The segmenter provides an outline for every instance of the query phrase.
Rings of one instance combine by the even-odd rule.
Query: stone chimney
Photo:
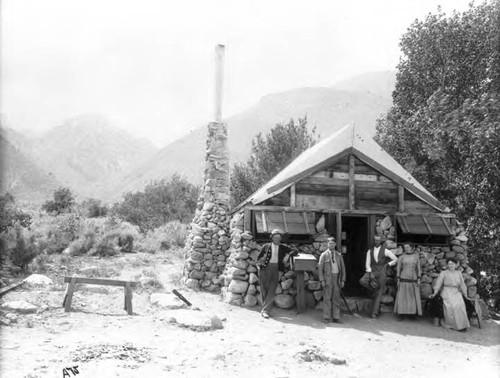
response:
[[[223,283],[219,278],[225,267],[228,249],[230,244],[229,233],[229,158],[227,143],[228,132],[226,124],[222,123],[222,105],[224,49],[224,45],[217,45],[215,49],[215,94],[214,121],[208,124],[207,136],[206,159],[203,184],[201,190],[195,215],[191,224],[191,230],[186,243],[184,273],[184,283],[191,288],[200,288],[210,291],[217,291]]]

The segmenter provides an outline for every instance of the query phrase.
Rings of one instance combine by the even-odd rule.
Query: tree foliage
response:
[[[377,122],[377,141],[425,186],[452,209],[465,224],[471,245],[470,261],[476,270],[485,271],[487,278],[480,287],[484,294],[498,286],[498,279],[500,271],[500,256],[497,252],[500,246],[500,114],[500,2],[490,2],[477,6],[471,5],[468,11],[447,16],[442,13],[428,15],[424,21],[415,21],[401,40],[402,57],[398,67],[396,88],[393,94],[394,104],[386,116]],[[497,282],[485,292],[485,283]]]
[[[139,226],[142,231],[152,230],[172,220],[178,220],[186,223],[192,220],[197,203],[198,192],[198,188],[178,175],[174,175],[170,181],[161,180],[147,185],[144,192],[128,193],[125,195],[122,202],[116,204],[113,208],[113,213],[123,220]]]
[[[264,137],[261,132],[252,139],[251,155],[249,159],[246,163],[236,163],[232,169],[231,176],[230,188],[231,194],[231,205],[234,207],[240,203],[290,163],[302,152],[316,143],[319,138],[316,134],[316,129],[308,130],[307,125],[307,117],[299,118],[298,124],[292,119],[286,124],[279,123]]]
[[[54,191],[53,196],[53,200],[48,200],[42,205],[42,209],[49,213],[60,214],[66,212],[70,212],[75,204],[75,198],[70,188],[66,187],[61,187]]]
[[[0,233],[6,232],[17,224],[23,227],[28,227],[31,225],[32,219],[30,215],[25,213],[17,207],[14,197],[9,193],[0,196]]]

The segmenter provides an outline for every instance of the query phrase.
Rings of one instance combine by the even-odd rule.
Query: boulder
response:
[[[9,301],[4,303],[0,306],[2,310],[11,311],[17,312],[23,314],[27,314],[36,313],[38,308],[38,307],[28,302],[24,301]]]
[[[250,273],[255,273],[257,272],[257,268],[255,266],[251,265],[249,265],[248,269],[247,267],[247,272]]]
[[[324,291],[322,290],[317,290],[319,291],[315,291],[314,290],[313,295],[316,300],[316,301],[320,301],[323,297]]]
[[[236,260],[235,262],[234,260],[233,266],[240,269],[245,270],[246,270],[249,264],[248,263],[246,260]]]
[[[321,288],[321,283],[318,281],[309,280],[307,284],[307,288],[312,291],[320,290]]]
[[[281,284],[281,286],[283,290],[287,290],[291,287],[293,283],[293,279],[288,279],[284,281]]]
[[[281,285],[277,285],[275,290],[275,294],[278,295],[283,293],[283,291]]]
[[[245,252],[246,251],[243,251],[236,253],[234,256],[235,259],[239,260],[243,259],[245,260],[249,257],[249,253]]]
[[[232,280],[230,284],[229,283],[228,291],[235,294],[239,294],[244,293],[247,291],[249,284],[248,282],[244,281],[236,280]]]
[[[195,279],[199,280],[204,278],[205,274],[203,271],[197,270],[193,270],[188,274],[189,278]]]
[[[185,281],[185,286],[191,289],[195,289],[199,287],[199,281],[195,279],[190,278]]]
[[[241,306],[243,300],[241,295],[229,292],[227,292],[224,299],[225,303],[231,304],[234,305]]]
[[[254,273],[250,273],[249,278],[249,282],[250,284],[254,284],[258,282],[259,280],[258,276]]]
[[[163,293],[152,293],[150,296],[150,300],[151,304],[162,308],[169,309],[180,309],[188,307],[183,301],[173,294]]]
[[[255,285],[251,284],[251,286],[250,284],[247,290],[247,294],[254,295],[257,293],[257,289]]]
[[[385,231],[385,230],[389,230],[392,225],[391,217],[387,216],[381,221],[380,225],[381,229]]]
[[[463,253],[465,250],[466,249],[462,246],[458,245],[454,245],[453,247],[452,245],[452,251],[458,253],[456,254],[460,253]]]
[[[88,267],[80,268],[78,271],[79,274],[87,276],[93,275],[97,275],[98,273],[98,268],[95,266],[92,266]]]
[[[450,245],[454,246],[458,246],[462,244],[461,243],[459,240],[456,239],[454,239],[450,241]]]
[[[53,281],[48,277],[43,275],[37,274],[32,274],[24,280],[25,285],[29,286],[30,287],[47,287],[53,285]]]
[[[447,259],[451,258],[455,258],[456,254],[455,252],[449,252],[445,253],[445,258]]]
[[[232,277],[239,276],[245,276],[247,273],[248,272],[244,269],[237,268],[233,268],[232,267],[231,272]]]
[[[244,306],[247,307],[253,307],[257,305],[257,299],[254,295],[248,294],[244,297]]]
[[[295,304],[295,300],[294,299],[291,295],[285,294],[278,294],[280,295],[276,295],[274,299],[274,303],[277,307],[281,308],[286,309],[292,308]]]

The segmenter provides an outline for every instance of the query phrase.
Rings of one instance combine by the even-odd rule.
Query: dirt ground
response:
[[[221,301],[219,295],[186,290],[179,284],[182,261],[159,255],[127,255],[114,258],[110,261],[75,260],[60,269],[61,261],[55,261],[47,275],[57,283],[52,290],[16,290],[5,295],[0,302],[23,299],[40,307],[39,313],[18,316],[17,322],[1,328],[1,373],[2,377],[178,377],[392,377],[500,377],[500,323],[493,321],[486,321],[481,330],[475,325],[465,333],[434,327],[428,318],[398,322],[392,314],[383,314],[377,320],[343,314],[343,324],[322,324],[320,310],[311,310],[301,315],[292,311],[275,309],[271,319],[265,320],[260,316],[258,308],[248,309],[227,305]],[[163,288],[148,287],[135,290],[133,299],[134,315],[129,317],[123,309],[123,288],[110,288],[108,294],[78,291],[73,299],[72,312],[66,313],[61,306],[64,294],[61,276],[74,273],[78,266],[102,264],[108,276],[113,266],[120,271],[118,277],[135,279],[152,274],[163,284]],[[168,321],[178,310],[163,310],[150,304],[150,292],[168,292],[174,288],[179,289],[203,314],[216,315],[223,321],[224,328],[202,332],[180,327]],[[78,371],[62,370],[77,366]]]

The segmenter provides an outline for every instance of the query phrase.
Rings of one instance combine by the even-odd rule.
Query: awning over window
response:
[[[451,218],[446,218],[438,216],[416,215],[408,215],[404,216],[397,216],[397,221],[403,233],[406,234],[433,235],[453,235],[451,220]]]
[[[270,232],[274,229],[282,229],[286,234],[301,235],[315,234],[315,215],[311,212],[298,212],[255,210],[254,214],[258,233],[266,233]]]

